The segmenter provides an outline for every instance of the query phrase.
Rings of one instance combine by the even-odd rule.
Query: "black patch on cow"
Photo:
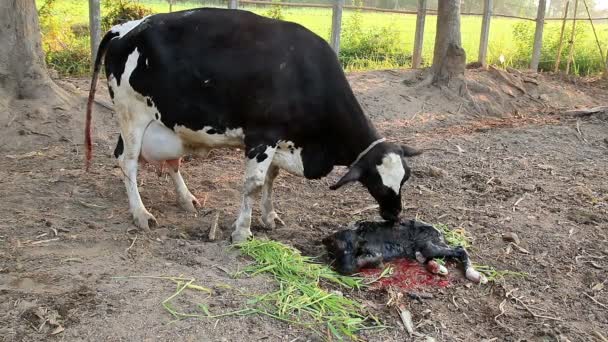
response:
[[[119,135],[116,147],[115,146],[114,154],[115,158],[117,158],[121,155],[123,154],[124,147],[122,137],[123,136]]]
[[[260,163],[265,160],[268,156],[265,152],[268,146],[266,145],[258,145],[248,151],[247,156],[248,159],[253,159],[255,158],[258,163]]]
[[[206,133],[211,135],[212,134],[225,134],[226,130],[226,128],[212,128],[207,131],[206,132]]]
[[[111,86],[108,87],[109,93],[109,94],[112,100],[114,99],[114,92]]]
[[[155,117],[157,121],[158,120],[160,119],[160,115],[157,111],[157,113],[155,113]]]
[[[153,104],[150,98],[146,98],[146,102],[149,107],[152,107],[153,105]]]

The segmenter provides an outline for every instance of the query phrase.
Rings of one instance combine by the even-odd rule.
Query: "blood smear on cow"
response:
[[[393,274],[379,280],[371,285],[371,289],[381,289],[391,287],[406,290],[418,289],[428,287],[445,287],[449,285],[451,281],[450,275],[443,276],[432,274],[426,270],[424,266],[417,262],[407,259],[399,259],[385,263],[385,267],[390,266],[393,268]],[[371,279],[376,278],[381,274],[382,269],[365,269],[360,271],[363,276]]]

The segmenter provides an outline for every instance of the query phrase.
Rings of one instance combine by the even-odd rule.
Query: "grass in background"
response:
[[[347,71],[410,67],[416,16],[412,15],[345,10],[343,16],[343,25],[340,60]],[[88,2],[79,0],[56,0],[50,15],[58,24],[43,30],[45,48],[48,63],[62,74],[80,74],[88,72],[88,32],[72,28],[86,27],[88,22]],[[499,57],[503,55],[506,61],[504,65],[519,68],[528,67],[531,54],[535,22],[495,17],[491,21],[488,59],[491,64],[500,64]],[[584,75],[601,71],[603,66],[589,22],[577,22],[577,29],[573,69],[576,74]],[[325,39],[330,40],[332,9],[280,7],[280,15],[286,20],[301,24]],[[467,62],[476,61],[478,53],[481,24],[481,16],[462,16],[461,21],[462,44],[467,54]],[[540,68],[546,70],[552,70],[555,59],[561,21],[546,21]],[[428,15],[426,19],[423,49],[423,67],[431,63],[436,27],[436,16]],[[165,0],[139,0],[140,4],[150,8],[154,13],[168,12],[169,6]],[[225,7],[221,5],[200,1],[176,3],[172,9],[176,11],[205,6],[212,7]],[[600,42],[606,46],[608,40],[608,21],[597,21],[596,26]],[[263,15],[269,15],[271,7],[250,5],[242,8]],[[569,27],[565,35],[562,65],[565,68]],[[36,0],[39,9],[46,0]],[[50,50],[49,46],[62,46]],[[102,7],[102,17],[106,13]]]

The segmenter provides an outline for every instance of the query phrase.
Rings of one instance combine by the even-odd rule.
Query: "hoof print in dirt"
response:
[[[467,252],[463,247],[450,247],[446,244],[443,234],[433,226],[411,220],[395,223],[386,221],[382,222],[364,221],[356,223],[352,228],[339,231],[323,239],[323,243],[327,249],[329,256],[335,261],[334,266],[337,272],[348,275],[355,273],[364,268],[378,268],[383,262],[399,258],[407,258],[423,263],[429,272],[440,275],[447,275],[447,269],[433,258],[450,258],[459,260],[464,266],[466,278],[476,283],[487,283],[487,278],[473,268]]]

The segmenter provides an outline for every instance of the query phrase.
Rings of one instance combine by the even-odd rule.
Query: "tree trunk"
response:
[[[41,38],[37,13],[34,0],[0,0],[0,107],[6,106],[14,99],[26,99],[49,98],[49,102],[56,103],[58,99],[65,101],[67,96],[48,76],[41,45]]]
[[[433,76],[433,83],[440,85],[449,83],[450,79],[464,75],[466,60],[466,54],[461,45],[460,20],[460,0],[440,0],[438,3],[438,13],[436,35],[433,60],[433,64],[431,68],[431,73]]]

